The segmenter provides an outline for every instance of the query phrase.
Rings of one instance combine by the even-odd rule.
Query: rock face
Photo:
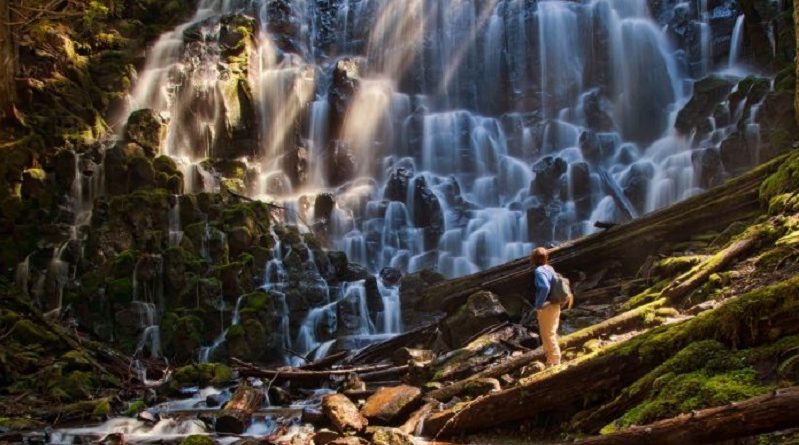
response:
[[[341,433],[354,432],[361,432],[367,427],[368,423],[367,419],[363,417],[355,405],[345,396],[341,394],[332,394],[325,396],[322,400],[322,410],[335,428]]]
[[[471,295],[463,306],[454,314],[443,321],[440,327],[444,341],[450,346],[454,348],[462,346],[472,337],[486,328],[507,320],[508,316],[506,311],[494,293],[482,291]]]
[[[124,134],[126,141],[139,145],[143,150],[145,156],[152,158],[159,154],[165,137],[167,128],[165,123],[162,118],[157,115],[150,109],[142,109],[133,112],[128,119]]]
[[[356,93],[360,83],[359,66],[357,59],[345,58],[338,61],[334,68],[332,76],[332,84],[328,97],[331,116],[329,122],[328,134],[331,135],[328,151],[327,178],[332,185],[339,185],[353,178],[356,171],[357,162],[354,158],[347,143],[341,139],[343,135],[346,113],[349,106]]]
[[[419,176],[414,181],[412,215],[414,226],[424,229],[424,238],[425,248],[429,250],[436,247],[439,239],[444,230],[444,216],[442,208],[437,197],[428,186],[424,177]]]
[[[391,424],[402,419],[414,409],[421,396],[421,390],[415,387],[406,385],[401,385],[394,387],[382,387],[378,389],[376,393],[369,397],[360,412],[363,416],[373,423]]]
[[[544,202],[550,202],[559,197],[559,193],[561,189],[561,178],[568,169],[568,163],[560,157],[546,156],[534,164],[532,168],[535,175],[530,187],[531,193],[539,197]]]

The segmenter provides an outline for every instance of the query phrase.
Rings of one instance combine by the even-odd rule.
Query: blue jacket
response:
[[[535,267],[534,273],[535,279],[535,298],[534,305],[535,309],[541,309],[546,301],[551,289],[551,284],[555,276],[555,270],[549,265]]]

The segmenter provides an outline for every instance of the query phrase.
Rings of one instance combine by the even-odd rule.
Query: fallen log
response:
[[[581,445],[630,445],[641,444],[660,445],[705,444],[716,443],[728,440],[747,437],[781,430],[799,425],[799,387],[795,386],[772,393],[724,406],[706,409],[645,425],[632,427],[609,435],[592,437],[574,442]]]
[[[382,379],[398,379],[402,374],[407,373],[409,366],[407,365],[403,365],[399,366],[396,366],[364,372],[359,375],[362,381],[367,382],[374,381],[378,381]]]
[[[680,302],[690,293],[699,287],[714,273],[718,272],[749,251],[758,244],[760,237],[757,235],[735,242],[720,252],[708,258],[684,274],[679,277],[662,291],[662,295],[672,302]]]
[[[366,374],[375,373],[381,371],[388,371],[382,376],[389,376],[399,371],[390,364],[379,364],[367,366],[315,371],[316,370],[301,370],[296,368],[278,369],[264,369],[248,363],[235,359],[231,360],[236,364],[235,368],[242,377],[255,377],[264,379],[268,379],[275,382],[285,382],[289,381],[295,384],[309,384],[313,385],[325,382],[334,376],[343,377],[352,374]]]
[[[665,305],[666,299],[661,299],[632,310],[628,311],[606,320],[596,325],[590,326],[559,339],[559,343],[562,349],[570,348],[581,345],[591,339],[639,326],[644,320],[644,316],[649,312]],[[447,401],[467,388],[472,381],[487,378],[496,378],[515,371],[536,361],[541,361],[545,359],[544,349],[540,347],[520,355],[464,379],[430,392],[426,397],[441,401]]]
[[[348,357],[350,353],[349,351],[342,351],[332,354],[313,362],[298,367],[297,369],[302,370],[320,370],[332,367],[332,366]]]
[[[399,348],[412,346],[417,343],[426,343],[430,341],[435,333],[438,325],[437,322],[428,324],[396,336],[381,342],[372,344],[358,351],[348,362],[352,364],[360,364],[377,361],[389,358]]]
[[[614,178],[603,168],[598,168],[597,170],[603,185],[605,192],[610,195],[617,207],[627,220],[632,220],[638,216],[636,210]]]
[[[722,231],[734,222],[754,218],[760,211],[759,188],[764,179],[773,173],[785,161],[785,156],[781,156],[719,186],[669,207],[643,216],[633,221],[613,227],[605,231],[563,244],[550,250],[550,259],[555,268],[570,276],[579,270],[589,275],[607,265],[609,259],[620,262],[626,272],[635,273],[648,255],[652,254],[665,243],[687,241],[691,234],[711,230]],[[451,313],[461,306],[471,294],[483,290],[491,291],[501,295],[517,292],[521,289],[531,289],[533,277],[528,258],[521,259],[467,276],[433,285],[424,292],[422,299],[437,302],[437,307],[444,311]]]
[[[695,318],[654,329],[617,345],[577,359],[567,365],[550,369],[520,381],[519,385],[472,401],[451,418],[438,433],[436,437],[446,437],[496,426],[508,422],[535,417],[544,412],[557,412],[572,413],[604,404],[626,387],[693,342],[712,339],[732,347],[749,347],[774,342],[773,333],[778,331],[783,337],[799,332],[799,312],[795,309],[799,298],[799,276],[794,276],[779,283],[749,292]]]
[[[264,393],[259,389],[254,388],[246,384],[242,384],[237,389],[228,402],[220,412],[215,423],[215,430],[220,433],[242,434],[247,428],[253,413],[259,408],[265,399]]]

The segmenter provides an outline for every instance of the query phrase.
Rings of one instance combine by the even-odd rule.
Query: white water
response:
[[[698,46],[680,49],[670,40],[664,26],[654,21],[645,2],[598,0],[529,2],[524,0],[437,0],[336,2],[330,17],[313,2],[291,2],[295,35],[275,35],[269,1],[204,0],[193,19],[161,37],[149,54],[144,69],[131,95],[130,110],[148,106],[169,120],[166,153],[176,158],[186,174],[188,191],[216,190],[220,180],[199,163],[237,145],[235,157],[244,161],[253,180],[242,185],[245,194],[284,205],[286,223],[305,221],[324,223],[332,246],[375,274],[389,266],[407,274],[431,267],[449,277],[463,276],[526,255],[534,246],[552,244],[592,233],[595,220],[622,222],[625,218],[599,177],[602,170],[630,203],[634,215],[642,215],[700,192],[703,179],[692,158],[698,149],[720,143],[675,134],[674,117],[690,97],[692,81],[714,70],[714,31],[710,24],[718,11],[710,11],[705,1],[675,7],[692,9],[691,26],[698,30]],[[292,331],[285,295],[287,281],[281,246],[265,270],[264,289],[278,297],[282,348],[304,356],[337,347],[329,342],[342,333],[340,320],[332,321],[346,302],[356,316],[358,336],[402,332],[398,290],[378,282],[383,313],[370,314],[361,290],[353,283],[332,290],[312,264],[303,264],[313,277],[307,289],[325,288],[326,300],[310,310]],[[256,19],[253,45],[247,47],[249,67],[227,60],[219,43],[225,28],[224,15],[242,12]],[[334,68],[346,56],[344,64],[361,78],[344,111],[335,109]],[[314,215],[310,204],[321,193],[333,193],[336,204],[330,215]],[[731,40],[730,65],[739,58],[742,30],[739,18]],[[228,93],[244,87],[252,96],[251,112]],[[338,149],[347,152],[350,166],[331,168],[328,164]],[[307,161],[300,173],[291,162],[299,146]],[[224,333],[199,356],[204,361],[222,344]],[[232,129],[246,135],[235,145],[221,129]],[[179,217],[170,217],[170,239],[180,231]],[[231,83],[230,73],[247,68],[241,84]],[[207,240],[225,235],[208,228],[203,250],[208,257]],[[250,118],[256,122],[251,128],[242,125]]]

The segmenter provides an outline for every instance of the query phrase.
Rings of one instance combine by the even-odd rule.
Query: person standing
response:
[[[535,299],[534,303],[543,347],[546,357],[548,367],[559,365],[561,360],[561,354],[557,334],[561,309],[561,305],[548,300],[556,275],[555,271],[549,264],[548,252],[545,248],[539,247],[532,252],[530,259],[534,267],[535,285]]]

